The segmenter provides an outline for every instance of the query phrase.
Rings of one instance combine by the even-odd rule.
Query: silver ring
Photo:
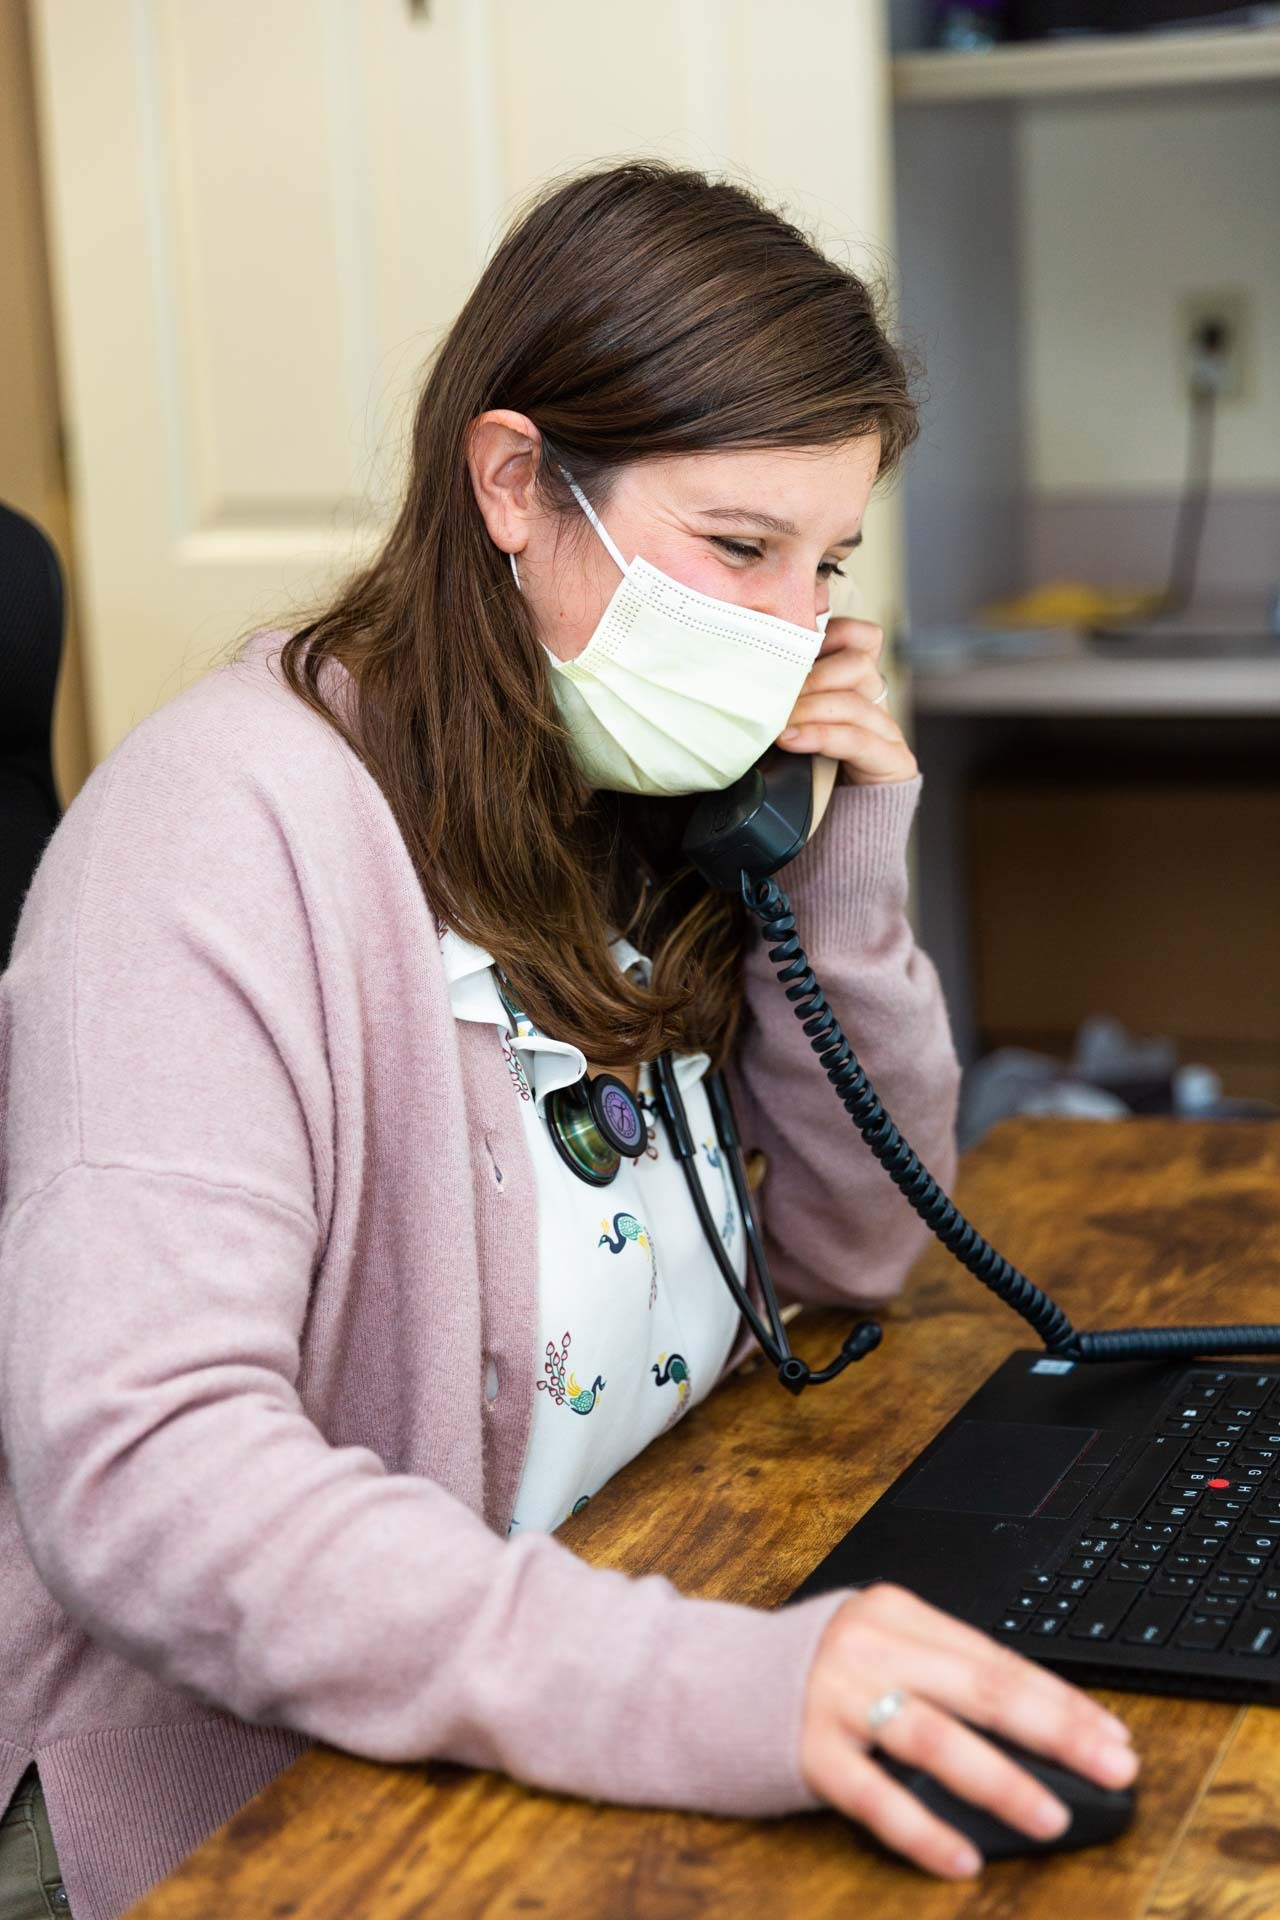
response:
[[[868,1708],[866,1718],[868,1729],[873,1735],[877,1732],[906,1705],[908,1697],[902,1689],[893,1689],[880,1697]]]
[[[886,679],[883,683],[881,692],[873,698],[871,704],[881,704],[888,700],[890,688]]]

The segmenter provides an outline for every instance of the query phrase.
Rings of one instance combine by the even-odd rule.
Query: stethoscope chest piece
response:
[[[640,1107],[624,1081],[608,1072],[583,1076],[570,1086],[554,1089],[544,1101],[544,1112],[556,1151],[577,1175],[592,1186],[608,1186],[616,1177],[623,1157],[636,1158],[647,1148],[647,1126]],[[495,966],[499,997],[517,1030],[525,1017],[502,966]]]
[[[547,1096],[544,1107],[551,1138],[562,1159],[588,1184],[605,1187],[615,1179],[623,1157],[636,1158],[644,1151],[647,1140],[646,1123],[635,1098],[622,1080],[608,1072],[584,1077],[570,1086],[557,1089]]]

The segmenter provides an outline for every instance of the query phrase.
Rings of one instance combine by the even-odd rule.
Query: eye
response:
[[[723,536],[706,536],[711,542],[740,560],[763,559],[763,551],[754,546]],[[845,577],[839,563],[824,561],[819,564],[817,571],[819,578]]]

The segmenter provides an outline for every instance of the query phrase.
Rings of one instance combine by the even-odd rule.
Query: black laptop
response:
[[[1145,1691],[1280,1703],[1280,1364],[1156,1362],[1077,1363],[1022,1349],[1010,1356],[803,1583],[791,1598],[891,1579],[1075,1681]]]

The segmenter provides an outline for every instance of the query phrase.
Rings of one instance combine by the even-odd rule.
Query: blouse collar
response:
[[[586,1057],[577,1045],[534,1032],[526,1020],[513,1023],[498,992],[491,953],[446,927],[438,937],[454,1018],[506,1027],[511,1048],[519,1052],[538,1107],[553,1090],[576,1083],[587,1071]],[[610,939],[610,951],[622,971],[645,986],[652,976],[651,961],[620,934]],[[702,1077],[711,1061],[702,1051],[674,1054],[676,1080],[682,1091]]]

